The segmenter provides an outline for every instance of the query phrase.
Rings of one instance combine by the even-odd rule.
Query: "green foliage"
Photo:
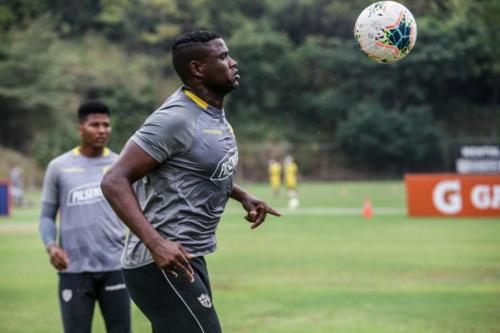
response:
[[[157,69],[161,64],[161,59],[157,59],[141,54],[125,54],[120,47],[109,43],[106,39],[95,35],[88,35],[77,43],[68,43],[73,51],[73,55],[67,64],[68,75],[79,79],[75,81],[74,90],[81,92],[81,99],[90,98],[97,98],[103,100],[110,108],[112,116],[113,133],[111,139],[111,148],[117,151],[121,149],[126,140],[144,120],[148,114],[156,108],[163,97],[163,90],[164,84],[160,84],[160,76]],[[77,106],[70,113],[75,115]]]
[[[7,31],[13,28],[18,28],[24,26],[44,13],[48,7],[46,1],[34,0],[2,0],[0,3],[0,31]]]
[[[250,137],[259,137],[263,140],[281,138],[287,130],[278,123],[290,118],[291,109],[286,111],[286,107],[282,104],[286,95],[286,90],[280,88],[291,74],[286,72],[289,68],[283,63],[286,59],[285,55],[291,52],[291,44],[287,37],[283,34],[271,31],[264,27],[250,23],[233,35],[229,42],[232,54],[237,57],[238,65],[242,78],[240,88],[229,101],[231,112],[228,116],[232,119],[238,119],[234,123],[238,133]],[[253,121],[265,115],[267,121]]]
[[[300,44],[312,35],[314,36],[331,37],[332,35],[345,39],[352,38],[353,20],[369,3],[363,0],[340,1],[322,0],[304,0],[290,1],[282,0],[274,7],[271,15],[273,24],[275,28],[287,33],[294,42]]]
[[[139,1],[109,0],[104,0],[102,3],[102,9],[95,18],[96,23],[100,25],[100,29],[106,36],[112,40],[124,42],[129,48],[146,47],[151,46],[161,48],[165,47],[170,40],[180,33],[180,28],[179,24],[183,18],[183,14],[179,10],[175,1],[169,0]]]
[[[119,151],[125,140],[155,107],[160,100],[157,90],[164,85],[155,85],[158,81],[158,61],[146,56],[125,54],[119,47],[110,44],[104,39],[90,35],[79,41],[58,41],[50,17],[43,17],[33,22],[25,29],[13,31],[3,37],[3,42],[0,46],[0,99],[3,120],[0,124],[0,136],[2,144],[32,154],[43,166],[55,156],[79,144],[76,120],[76,111],[80,102],[87,98],[101,98],[111,106],[116,131],[112,138],[112,147]]]
[[[56,27],[60,34],[64,36],[78,36],[96,27],[95,20],[95,16],[99,13],[101,6],[101,0],[87,0],[83,1],[75,0],[44,0],[48,3],[47,7],[49,7],[52,14],[59,19],[55,20]]]
[[[337,134],[339,142],[344,151],[348,152],[347,156],[352,163],[360,168],[369,169],[375,168],[381,170],[392,166],[393,171],[414,171],[424,167],[432,167],[439,164],[441,155],[440,148],[443,137],[439,130],[432,125],[432,118],[428,108],[410,108],[401,112],[389,112],[384,110],[382,106],[373,103],[371,104],[361,104],[351,112],[348,119],[339,125]]]
[[[2,144],[36,154],[42,160],[76,142],[72,115],[82,98],[100,97],[112,106],[114,125],[112,147],[117,150],[144,119],[180,83],[170,65],[168,50],[174,37],[183,31],[204,28],[222,33],[239,65],[242,76],[240,89],[228,98],[227,109],[240,141],[298,143],[335,141],[357,126],[361,115],[398,122],[398,126],[375,122],[382,129],[371,129],[373,133],[387,138],[382,151],[373,156],[383,159],[372,164],[385,164],[394,170],[443,168],[449,167],[428,148],[414,153],[413,141],[394,139],[411,131],[407,128],[412,121],[421,121],[422,135],[410,134],[429,147],[436,140],[452,140],[458,136],[497,138],[499,133],[500,57],[500,2],[493,0],[412,0],[402,1],[415,15],[419,27],[416,47],[404,61],[389,65],[373,64],[357,49],[352,33],[354,20],[369,1],[289,0],[151,0],[28,1],[6,0],[0,3],[0,102],[3,121],[0,125]],[[341,144],[345,157],[365,155],[363,145],[349,145]],[[357,157],[348,159],[354,168],[363,165]],[[27,131],[15,130],[22,125]]]
[[[52,30],[51,17],[45,16],[33,22],[27,29],[14,29],[8,34],[0,35],[0,103],[2,111],[2,122],[0,122],[0,138],[3,145],[15,148],[25,152],[29,151],[34,139],[47,128],[57,129],[59,126],[52,127],[58,120],[62,106],[71,98],[72,91],[67,89],[71,82],[71,78],[65,75],[63,68],[55,59],[61,50],[61,45],[57,43],[56,37]]]

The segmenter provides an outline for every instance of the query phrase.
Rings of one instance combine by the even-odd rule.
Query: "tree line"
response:
[[[403,61],[390,65],[373,63],[359,51],[353,37],[353,26],[357,16],[372,1],[294,0],[155,0],[149,1],[129,0],[23,0],[5,0],[0,3],[0,144],[35,156],[42,166],[52,157],[77,143],[75,113],[79,103],[86,98],[99,98],[109,104],[113,113],[114,131],[111,146],[117,150],[150,113],[180,84],[170,63],[170,44],[179,33],[195,29],[215,30],[223,35],[239,65],[242,77],[240,89],[230,96],[226,106],[228,116],[241,142],[300,144],[318,142],[334,142],[349,167],[362,170],[402,172],[441,169],[445,162],[443,146],[457,138],[485,139],[498,143],[500,63],[500,2],[493,0],[470,0],[400,1],[414,13],[418,27],[416,48]]]

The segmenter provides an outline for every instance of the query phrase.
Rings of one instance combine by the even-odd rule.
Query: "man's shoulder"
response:
[[[146,121],[146,123],[155,124],[162,126],[167,126],[170,128],[177,129],[180,127],[189,127],[193,125],[196,119],[200,116],[200,112],[184,101],[180,100],[176,100],[168,103],[165,103],[159,108],[150,115]]]
[[[185,114],[186,113],[191,113],[198,114],[198,109],[194,103],[189,99],[183,91],[183,88],[179,88],[179,89],[165,100],[162,104],[155,112],[164,112],[176,114],[177,113]]]
[[[51,167],[56,167],[62,165],[63,165],[69,161],[73,160],[75,155],[74,149],[73,149],[59,155],[51,160],[48,165]]]

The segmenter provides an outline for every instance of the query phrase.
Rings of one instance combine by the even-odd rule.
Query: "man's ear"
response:
[[[204,76],[202,64],[200,61],[195,60],[191,60],[188,65],[191,75],[196,78],[201,78]]]

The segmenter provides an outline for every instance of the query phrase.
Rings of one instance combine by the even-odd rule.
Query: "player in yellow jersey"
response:
[[[282,169],[281,164],[277,161],[273,159],[272,158],[269,162],[268,170],[269,176],[269,180],[274,196],[277,197],[279,196],[281,185],[281,175]]]
[[[283,164],[284,164],[284,175],[285,185],[287,190],[288,200],[289,198],[288,206],[290,209],[294,209],[298,207],[299,203],[297,189],[297,180],[298,168],[292,157],[289,155],[285,157]]]

